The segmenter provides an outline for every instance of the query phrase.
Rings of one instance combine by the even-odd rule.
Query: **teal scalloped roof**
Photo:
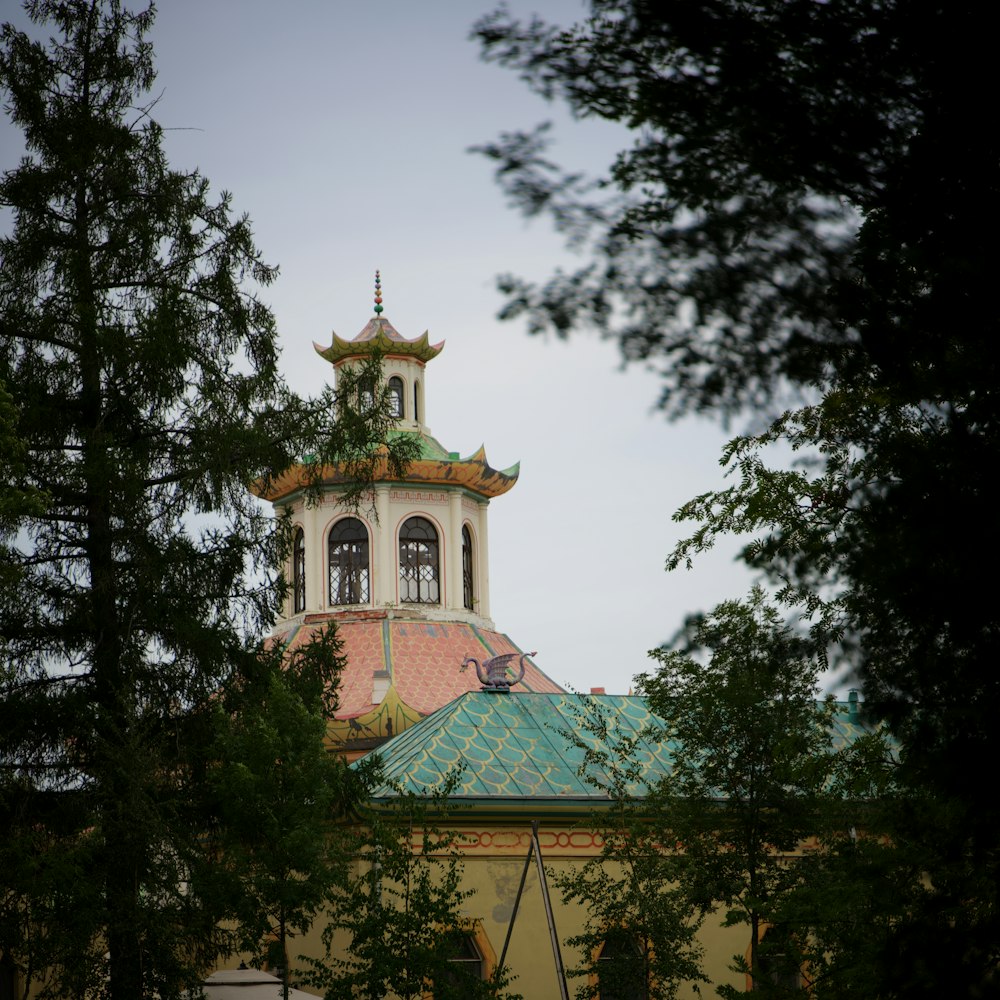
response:
[[[616,736],[638,739],[631,760],[639,766],[639,780],[630,791],[640,796],[647,784],[670,770],[670,745],[643,736],[643,731],[663,724],[640,696],[518,693],[502,694],[479,691],[466,693],[415,725],[380,749],[385,783],[374,792],[374,799],[394,797],[396,788],[419,794],[443,785],[449,773],[462,764],[459,782],[451,796],[452,801],[487,800],[494,805],[531,802],[568,805],[574,802],[592,806],[609,800],[579,775],[588,749],[601,747],[600,739],[584,722],[588,712],[593,720],[595,712],[616,723],[606,730],[605,743]],[[835,747],[850,743],[867,731],[847,704],[838,704],[831,737]]]
[[[417,793],[442,785],[449,773],[460,763],[464,765],[458,786],[452,793],[452,799],[478,799],[594,801],[606,799],[578,775],[587,747],[598,748],[599,741],[582,723],[589,704],[616,718],[621,734],[634,737],[659,722],[639,696],[548,694],[521,692],[502,693],[468,692],[403,733],[380,750],[386,784],[375,791],[375,798],[392,796],[392,784]],[[669,768],[669,754],[664,744],[640,739],[635,757],[651,778]]]

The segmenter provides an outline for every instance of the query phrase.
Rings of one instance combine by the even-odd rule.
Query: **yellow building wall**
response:
[[[497,960],[502,952],[530,842],[530,822],[506,825],[469,824],[455,827],[462,840],[463,886],[475,892],[464,904],[462,916],[479,923]],[[514,976],[511,988],[528,1000],[552,1000],[559,997],[557,974],[536,866],[533,860],[528,872],[505,963]],[[729,983],[743,990],[746,978],[728,970],[735,954],[744,954],[749,946],[749,927],[722,928],[720,919],[707,919],[698,936],[705,949],[703,968],[713,986],[702,986],[702,996],[713,996],[715,984]],[[538,836],[544,864],[548,872],[571,872],[600,852],[600,835],[577,826],[541,826]],[[583,956],[565,942],[583,931],[586,915],[580,904],[564,904],[550,874],[548,884],[564,966],[568,971],[583,964]],[[321,939],[324,922],[321,916],[308,934],[289,943],[293,982],[298,981],[304,963],[296,959],[302,954],[318,958],[325,954]],[[571,998],[585,979],[567,978]],[[696,997],[695,991],[686,988],[680,997]],[[348,947],[346,937],[337,943],[338,947]]]

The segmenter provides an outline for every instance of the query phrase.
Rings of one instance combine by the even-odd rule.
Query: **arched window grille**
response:
[[[421,517],[410,517],[401,527],[399,540],[400,601],[411,603],[440,603],[439,547],[437,532],[429,521]]]
[[[471,532],[466,524],[462,529],[462,561],[463,583],[463,604],[466,609],[473,610],[475,597],[474,588],[473,565],[473,546]]]
[[[402,379],[397,376],[393,376],[388,382],[389,401],[390,415],[394,418],[402,418],[404,414],[403,411],[404,387]]]
[[[304,533],[302,528],[296,528],[293,538],[293,603],[294,613],[299,613],[305,610],[306,604],[306,593],[305,548]]]
[[[375,399],[375,383],[370,379],[365,379],[358,385],[358,391],[359,407],[361,411],[366,413],[373,408]]]
[[[369,536],[365,526],[358,518],[346,518],[337,522],[331,530],[328,539],[329,601],[330,605],[366,604],[369,600]]]

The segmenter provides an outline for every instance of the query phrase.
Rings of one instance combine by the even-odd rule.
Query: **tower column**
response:
[[[325,610],[327,599],[324,583],[324,570],[326,555],[322,534],[323,516],[323,507],[317,504],[305,503],[303,511],[304,529],[306,545],[306,612]]]
[[[373,567],[374,577],[373,602],[376,607],[395,604],[396,600],[396,577],[395,570],[396,558],[394,538],[394,526],[390,523],[389,500],[389,486],[378,484],[375,488],[375,508],[378,520],[374,542]]]
[[[479,597],[478,613],[486,618],[490,618],[489,575],[489,563],[488,559],[489,547],[487,523],[488,502],[479,501],[478,506],[478,549],[477,553],[479,570],[478,577]]]
[[[454,490],[449,493],[449,527],[448,576],[446,594],[447,608],[459,610],[463,609],[462,540],[461,532],[462,526],[462,493],[458,490]]]

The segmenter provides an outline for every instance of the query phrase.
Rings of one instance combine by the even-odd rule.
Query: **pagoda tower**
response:
[[[489,593],[488,510],[490,500],[509,491],[517,481],[519,465],[500,471],[489,466],[483,446],[465,458],[444,448],[431,433],[426,418],[426,369],[445,344],[431,344],[427,332],[412,340],[402,336],[382,314],[380,279],[376,271],[375,315],[352,341],[333,334],[331,346],[314,345],[318,355],[332,365],[335,384],[340,372],[379,353],[397,432],[415,436],[419,451],[400,479],[393,479],[387,467],[376,472],[371,496],[358,507],[344,505],[343,495],[353,484],[336,464],[323,469],[320,500],[306,498],[302,467],[293,467],[260,496],[291,516],[293,536],[291,564],[286,568],[291,587],[282,618],[276,624],[272,638],[292,650],[335,622],[347,660],[339,692],[339,707],[329,732],[330,744],[351,758],[363,754],[464,693],[481,687],[478,671],[462,665],[467,658],[483,661],[511,653],[511,667],[524,663],[523,690],[553,693],[564,691],[492,623]]]

